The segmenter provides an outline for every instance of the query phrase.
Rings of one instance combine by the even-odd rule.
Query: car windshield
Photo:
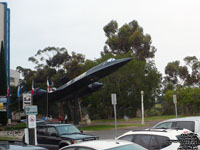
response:
[[[178,121],[178,123],[177,121],[175,125],[175,122],[172,126],[172,128],[184,128],[189,130],[193,132],[194,132],[194,122],[192,121]]]
[[[139,145],[135,144],[127,144],[129,145],[125,145],[112,148],[106,149],[107,150],[145,150],[147,149]]]
[[[58,131],[58,132],[60,135],[67,134],[80,133],[82,132],[78,131],[80,130],[75,127],[76,126],[70,125],[65,125],[61,126],[58,126],[56,127]]]

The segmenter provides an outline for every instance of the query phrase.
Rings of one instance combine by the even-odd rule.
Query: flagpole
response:
[[[31,98],[32,102],[31,100],[31,105],[35,104],[33,102],[34,87],[34,80],[32,80],[32,91]]]
[[[20,113],[20,85],[19,83],[17,92],[18,102],[18,110]]]
[[[48,89],[47,91],[47,118],[48,116]]]
[[[18,107],[19,111],[20,113],[20,97],[18,97],[18,99],[19,103],[18,101],[19,109]]]
[[[47,79],[47,106],[46,111],[47,109],[46,116],[47,118],[48,116],[48,95],[49,89],[49,85],[48,76]]]

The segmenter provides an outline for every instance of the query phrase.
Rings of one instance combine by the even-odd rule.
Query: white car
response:
[[[75,144],[61,148],[60,150],[147,150],[147,149],[137,144],[131,142],[119,140],[93,140],[95,141],[91,141],[83,142]]]
[[[160,122],[153,127],[151,128],[163,129],[178,128],[184,128],[189,130],[193,132],[199,136],[200,138],[200,117],[196,116],[194,117],[190,117],[176,118],[167,120]]]
[[[180,129],[182,130],[176,129],[147,129],[149,130],[135,131],[130,131],[118,137],[117,139],[121,140],[125,140],[133,142],[138,144],[150,150],[173,150],[177,150],[178,148],[183,149],[188,149],[192,146],[196,148],[198,148],[197,145],[198,145],[196,141],[194,141],[199,139],[197,138],[195,138],[195,134],[192,132],[186,129]],[[188,138],[190,143],[188,145]]]

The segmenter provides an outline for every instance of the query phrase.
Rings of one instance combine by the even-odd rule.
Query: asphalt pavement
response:
[[[112,129],[100,131],[84,131],[84,133],[95,135],[99,137],[101,139],[113,139],[115,138],[115,134],[117,135],[116,137],[120,136],[121,135],[126,132],[133,130],[140,130],[148,128],[150,128],[159,122],[161,121],[147,121],[149,122],[145,122],[146,126],[140,127],[128,127],[118,128],[116,133],[115,129]]]

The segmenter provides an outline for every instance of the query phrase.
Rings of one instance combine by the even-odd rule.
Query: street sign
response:
[[[176,119],[178,117],[177,110],[177,98],[175,94],[173,96],[173,102],[175,106]]]
[[[176,95],[173,95],[173,103],[176,104],[177,102],[177,100]]]
[[[7,98],[4,96],[0,96],[0,112],[3,112],[1,111],[6,112],[7,110],[6,111],[7,102]]]
[[[23,110],[26,106],[30,106],[32,104],[32,100],[31,93],[23,93]]]
[[[33,106],[26,106],[24,110],[26,116],[27,115],[37,115],[38,113],[38,109],[36,105],[31,105]]]
[[[115,124],[115,140],[117,136],[117,115],[116,108],[117,100],[116,95],[114,92],[112,95],[111,93],[112,104],[114,108]]]
[[[117,103],[116,94],[111,94],[112,101],[112,105],[116,105]]]
[[[36,116],[34,115],[28,115],[28,128],[36,128]]]

